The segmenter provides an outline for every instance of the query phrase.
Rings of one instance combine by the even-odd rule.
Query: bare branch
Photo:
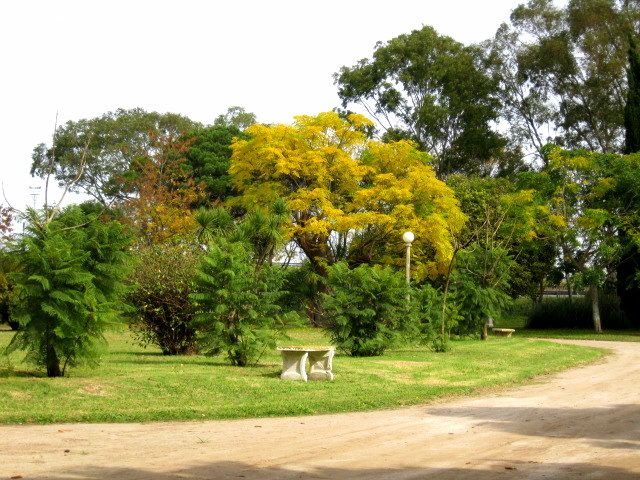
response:
[[[78,172],[75,178],[65,184],[64,190],[60,198],[54,207],[49,211],[45,209],[46,215],[47,215],[46,222],[47,223],[51,222],[55,216],[55,215],[69,190],[73,185],[79,181],[82,176],[86,162],[86,158],[89,147],[91,141],[92,135],[90,135],[85,144],[81,158],[79,167]]]

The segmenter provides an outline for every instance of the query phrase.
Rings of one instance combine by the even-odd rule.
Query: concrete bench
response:
[[[333,380],[332,365],[332,361],[335,351],[335,347],[295,346],[277,348],[282,354],[283,365],[281,379],[307,381],[307,379],[316,380]],[[306,368],[307,360],[309,361],[310,367],[308,375]]]
[[[493,328],[492,331],[496,336],[500,336],[511,337],[511,336],[515,331],[515,329],[503,328]]]

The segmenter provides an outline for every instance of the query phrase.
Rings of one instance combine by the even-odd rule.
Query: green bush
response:
[[[452,277],[452,301],[457,305],[459,318],[453,332],[459,335],[475,335],[481,332],[483,326],[489,318],[498,319],[509,306],[512,300],[506,292],[509,287],[509,273],[513,262],[506,251],[500,248],[486,248],[475,244],[459,253],[457,264]]]
[[[130,326],[137,338],[144,344],[152,344],[158,346],[165,355],[190,354],[197,352],[195,328],[191,325],[194,314],[193,306],[189,297],[198,260],[198,252],[192,248],[180,245],[159,245],[147,248],[139,252],[135,269],[130,279],[131,287],[127,296],[128,302],[135,308]]]
[[[328,282],[331,294],[322,294],[325,312],[327,316],[327,330],[333,342],[341,349],[353,356],[372,356],[381,355],[402,334],[417,333],[417,326],[407,301],[408,289],[403,275],[389,267],[382,268],[362,265],[352,270],[344,263],[338,263],[328,268]]]
[[[445,352],[450,349],[449,340],[449,334],[451,329],[456,327],[458,319],[457,305],[450,301],[445,305],[444,318],[442,310],[444,298],[442,292],[427,283],[417,288],[412,289],[411,297],[412,301],[412,311],[418,321],[420,332],[420,341],[425,344],[429,344],[432,350],[436,352]],[[445,323],[443,327],[443,320]]]
[[[311,325],[318,327],[323,326],[324,315],[324,311],[321,304],[320,292],[326,291],[326,282],[325,278],[315,272],[308,261],[299,266],[289,266],[284,269],[284,289],[289,293],[284,299],[284,307],[292,311],[296,311],[303,317],[307,319]]]
[[[280,303],[285,292],[282,291],[283,277],[280,267],[264,266],[256,270],[250,247],[245,242],[233,242],[224,238],[220,238],[210,244],[208,250],[202,259],[195,276],[194,291],[191,296],[197,312],[193,322],[198,334],[198,340],[204,353],[216,353],[221,350],[226,350],[228,358],[233,365],[244,366],[258,361],[265,349],[275,347],[276,338],[282,334],[287,322],[292,317],[283,313]]]
[[[12,306],[15,296],[15,284],[11,276],[17,272],[19,268],[19,260],[16,253],[0,248],[0,324],[5,323],[13,330],[18,330],[19,324],[11,315]]]
[[[546,298],[541,302],[534,304],[527,321],[527,327],[533,329],[561,329],[565,328],[586,329],[593,329],[591,299],[587,297],[575,297],[570,301],[568,297],[563,298]],[[614,295],[600,295],[599,301],[602,329],[623,329],[633,327],[626,318],[620,307],[618,297]]]
[[[109,324],[119,320],[124,285],[122,281],[127,272],[129,238],[125,233],[121,224],[114,222],[101,223],[94,214],[86,214],[78,207],[73,206],[64,210],[57,218],[50,220],[32,210],[28,213],[26,229],[17,246],[20,270],[12,275],[17,293],[13,312],[21,327],[8,346],[9,351],[20,349],[26,350],[30,360],[46,369],[48,377],[63,376],[67,366],[72,366],[83,360],[91,363],[96,361],[99,343],[104,343],[103,333]]]

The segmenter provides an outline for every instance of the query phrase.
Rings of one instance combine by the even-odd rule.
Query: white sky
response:
[[[175,112],[207,124],[230,106],[238,105],[256,114],[259,121],[288,123],[297,114],[314,114],[334,108],[339,102],[332,76],[342,65],[352,65],[359,59],[370,56],[376,43],[427,25],[466,44],[490,38],[520,0],[388,0],[256,1],[68,0],[9,0],[0,2],[0,106],[2,113],[0,120],[0,178],[9,201],[18,209],[33,203],[29,188],[43,183],[29,176],[32,148],[40,142],[50,143],[57,110],[59,123],[97,116],[120,107]]]

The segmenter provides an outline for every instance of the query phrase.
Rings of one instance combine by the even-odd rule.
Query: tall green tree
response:
[[[421,148],[434,156],[433,164],[439,178],[457,172],[489,174],[500,169],[500,159],[505,156],[506,140],[492,128],[492,123],[498,119],[500,108],[496,81],[485,73],[484,60],[481,49],[473,46],[465,46],[449,37],[440,35],[432,27],[426,26],[409,34],[403,34],[384,43],[378,43],[372,57],[361,60],[352,67],[342,67],[334,77],[344,109],[353,104],[359,105],[375,118],[385,140],[413,139]]]
[[[121,200],[131,195],[123,186],[122,178],[131,172],[138,159],[155,157],[159,146],[174,143],[185,133],[199,125],[185,117],[177,114],[150,112],[138,108],[130,110],[119,109],[94,118],[68,122],[58,127],[54,133],[53,146],[49,146],[43,143],[35,147],[32,156],[31,174],[43,178],[52,175],[59,183],[70,185],[72,190],[88,194],[102,204],[107,205],[115,199]]]
[[[640,250],[626,229],[621,229],[619,233],[622,250],[620,261],[617,267],[616,289],[621,301],[621,307],[628,318],[636,323],[640,318],[640,285],[635,278],[640,270]],[[628,51],[629,65],[627,74],[628,84],[628,89],[624,114],[625,138],[625,153],[630,154],[640,151],[640,57],[634,37],[630,34]]]
[[[12,275],[17,297],[13,314],[20,327],[9,344],[8,351],[25,350],[29,359],[37,365],[45,368],[49,378],[64,375],[67,367],[85,361],[92,363],[97,360],[98,346],[104,342],[103,333],[108,326],[118,320],[122,306],[120,299],[124,289],[122,280],[127,271],[129,238],[122,225],[116,222],[102,223],[95,214],[87,214],[79,207],[71,206],[55,217],[30,210],[27,214],[25,232],[18,243],[16,252],[19,260],[19,270]]]
[[[629,240],[636,245],[640,245],[640,204],[636,195],[640,187],[640,177],[637,172],[640,168],[640,154],[626,155],[606,154],[581,151],[564,151],[557,148],[548,149],[549,163],[544,172],[553,186],[553,192],[550,198],[550,208],[562,221],[563,225],[559,225],[560,237],[560,260],[568,271],[575,272],[574,278],[588,290],[592,303],[594,327],[597,332],[601,330],[598,299],[598,291],[613,283],[617,267],[624,252],[620,234],[621,230],[629,235]],[[630,320],[637,322],[637,313]],[[633,278],[637,283],[637,271]]]
[[[624,153],[628,154],[640,151],[640,58],[636,43],[632,35],[629,39],[628,59],[629,63],[627,74],[627,82],[628,86],[624,114],[625,143],[624,148]]]
[[[558,7],[552,0],[531,0],[514,8],[509,23],[501,26],[489,47],[494,67],[494,76],[499,83],[503,105],[503,116],[510,122],[512,135],[519,141],[524,141],[544,159],[542,148],[549,140],[567,148],[584,148],[592,151],[617,152],[622,149],[623,133],[623,115],[626,90],[625,74],[628,32],[636,27],[640,18],[640,7],[637,3],[620,0],[572,0]]]

